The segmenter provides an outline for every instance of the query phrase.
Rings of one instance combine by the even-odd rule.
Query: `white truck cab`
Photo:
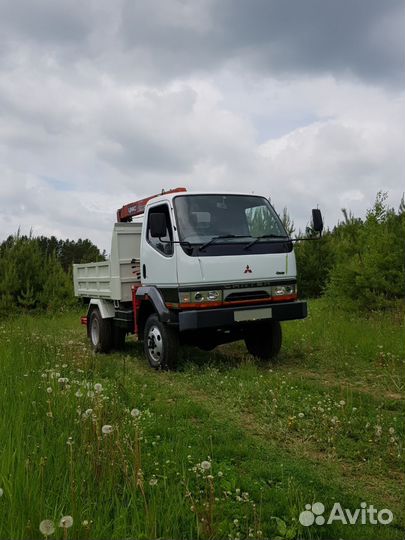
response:
[[[192,344],[208,351],[221,344],[243,339],[250,354],[263,359],[270,359],[278,354],[282,343],[281,321],[306,318],[307,304],[297,300],[296,266],[292,240],[288,236],[278,215],[264,196],[240,193],[221,193],[187,192],[183,187],[123,206],[117,213],[117,222],[114,226],[110,261],[74,265],[74,280],[75,294],[89,300],[87,317],[82,318],[95,350],[103,352],[122,345],[127,333],[135,333],[144,343],[145,354],[153,368],[175,368],[178,348],[183,343]],[[314,230],[322,231],[322,220],[319,210],[314,210]]]

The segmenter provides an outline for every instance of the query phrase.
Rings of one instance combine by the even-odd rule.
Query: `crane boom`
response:
[[[164,194],[178,193],[187,191],[185,187],[179,187],[166,191],[162,190],[162,192],[134,202],[125,205],[121,208],[117,210],[117,222],[127,222],[132,221],[132,217],[144,214],[145,207],[149,200]]]

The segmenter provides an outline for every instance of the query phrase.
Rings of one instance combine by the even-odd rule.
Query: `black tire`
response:
[[[179,344],[179,340],[178,333],[175,328],[169,326],[161,322],[156,314],[151,314],[146,321],[144,332],[144,348],[145,354],[151,367],[155,369],[175,369],[176,367]]]
[[[92,347],[95,352],[101,352],[105,353],[109,352],[112,346],[112,322],[110,318],[103,319],[98,308],[93,308],[90,314],[89,323],[89,336]]]
[[[250,354],[262,360],[269,360],[277,356],[281,348],[282,340],[282,332],[280,322],[275,320],[266,320],[248,328],[245,334],[245,344]]]
[[[112,335],[113,345],[114,349],[119,350],[124,348],[126,335],[126,331],[124,328],[118,327],[113,325],[113,331]]]

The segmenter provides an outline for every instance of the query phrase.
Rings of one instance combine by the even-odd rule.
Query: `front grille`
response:
[[[226,296],[225,301],[231,301],[252,300],[257,300],[270,298],[270,295],[265,291],[244,291],[242,292],[238,292],[232,293]]]

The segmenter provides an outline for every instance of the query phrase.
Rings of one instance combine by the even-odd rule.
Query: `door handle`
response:
[[[146,266],[147,265],[143,264],[142,269],[142,275],[145,280],[146,277]]]

